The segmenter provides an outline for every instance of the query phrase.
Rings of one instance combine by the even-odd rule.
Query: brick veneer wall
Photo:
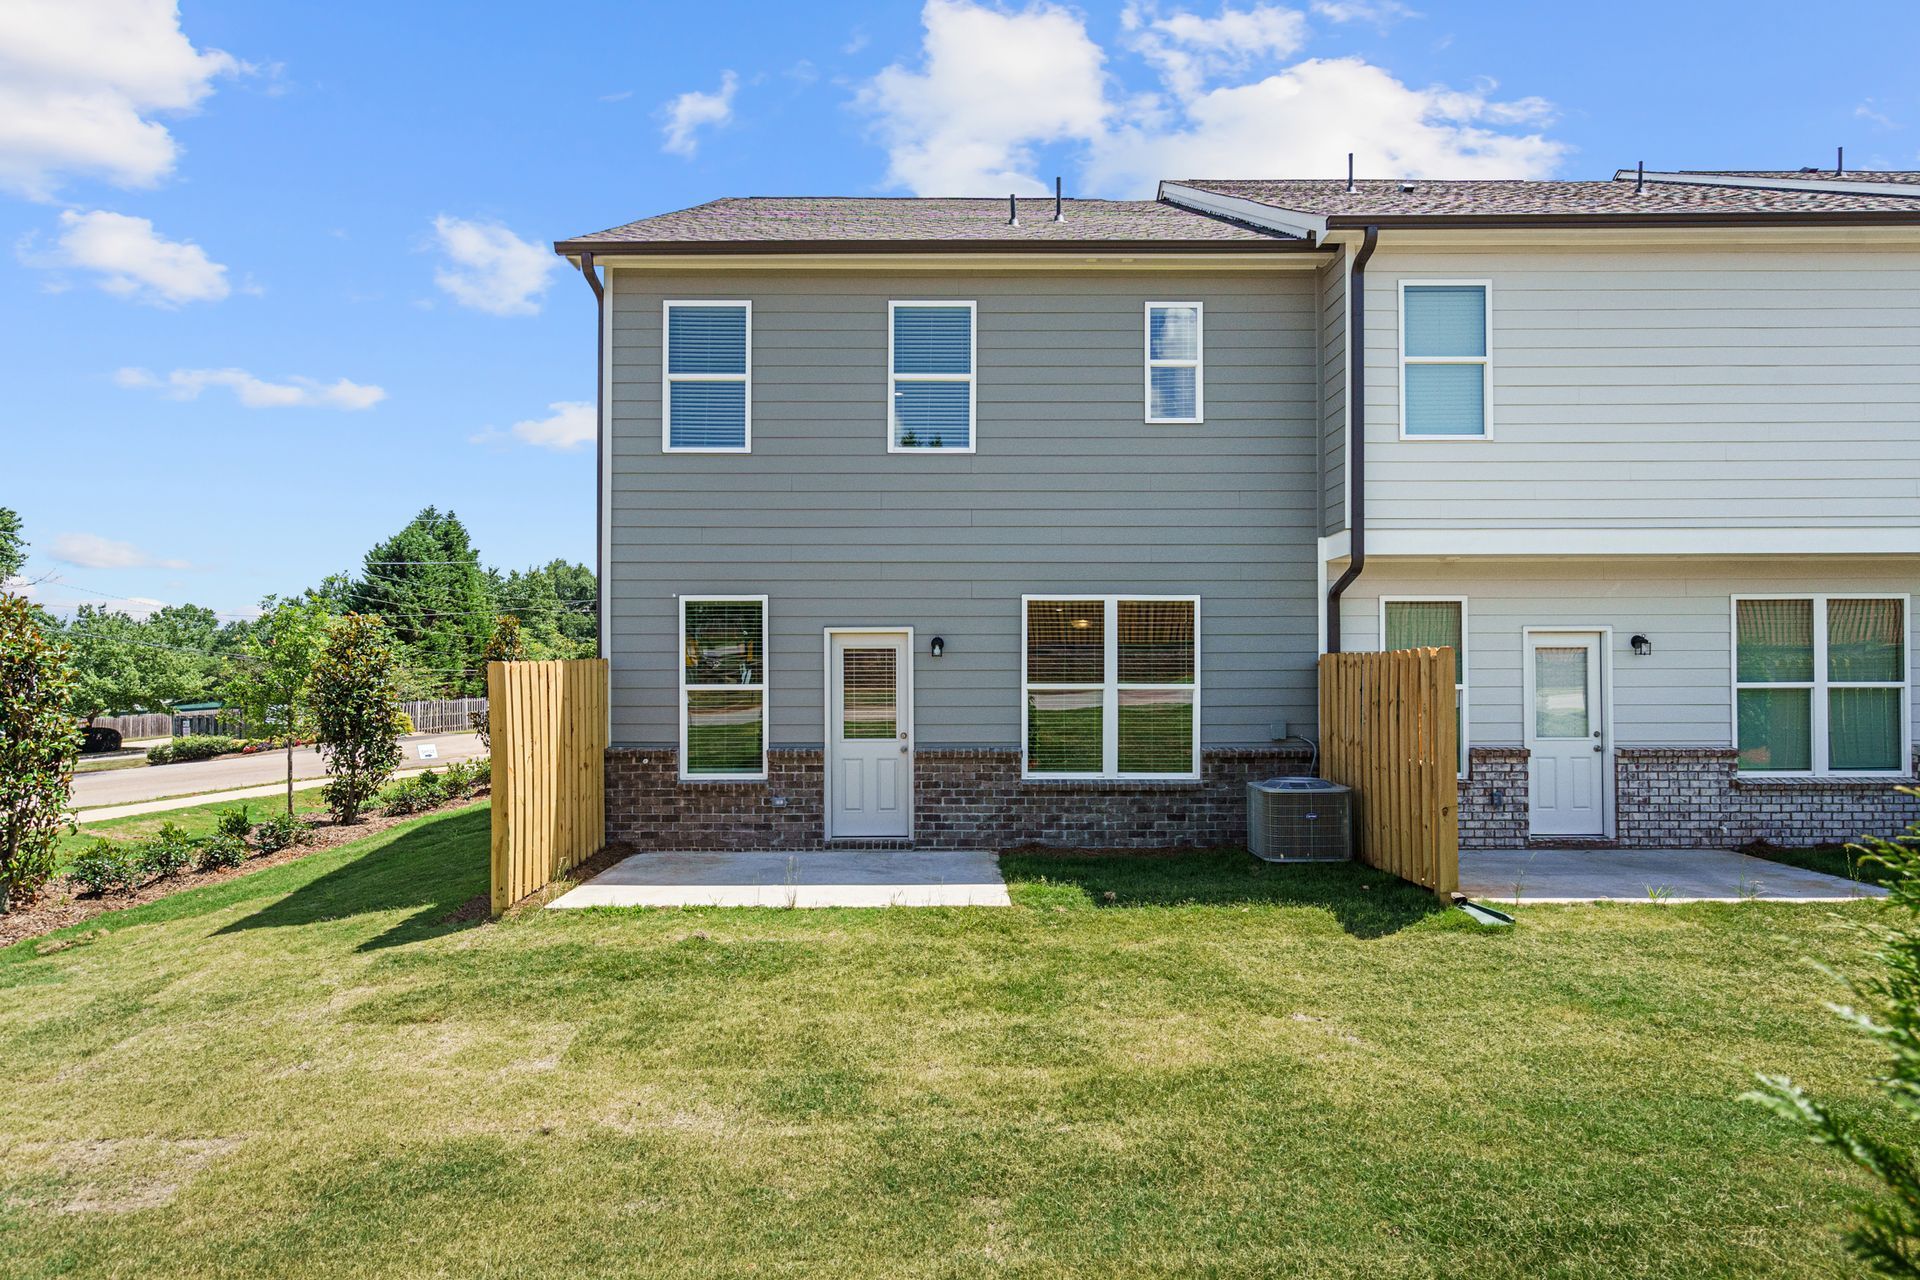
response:
[[[1469,775],[1461,784],[1459,807],[1459,841],[1462,848],[1517,848],[1525,845],[1528,834],[1528,751],[1519,747],[1473,747],[1469,749]]]
[[[1788,846],[1852,840],[1863,834],[1894,834],[1920,817],[1920,799],[1898,793],[1892,781],[1840,779],[1751,779],[1739,777],[1732,748],[1619,748],[1615,760],[1616,840],[1623,847],[1726,848],[1761,839]],[[1527,753],[1522,747],[1472,748],[1472,776],[1461,787],[1460,826],[1462,847],[1516,847],[1528,837]],[[1493,792],[1501,791],[1505,807],[1494,806]]]
[[[1002,848],[1030,844],[1064,847],[1137,848],[1202,847],[1246,842],[1245,783],[1262,778],[1309,773],[1310,756],[1302,750],[1248,748],[1202,751],[1202,778],[1198,783],[1022,782],[1019,752],[1008,749],[921,750],[915,755],[915,815],[913,840],[833,841],[833,848]],[[824,828],[823,753],[818,749],[776,749],[769,752],[769,778],[763,782],[680,782],[675,750],[616,748],[607,753],[608,841],[640,849],[798,850],[822,846]]]

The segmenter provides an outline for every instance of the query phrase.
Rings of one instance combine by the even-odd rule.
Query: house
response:
[[[1920,581],[1920,173],[1625,171],[1606,181],[1167,181],[1154,201],[819,198],[724,199],[559,243],[599,297],[601,650],[612,662],[609,834],[641,847],[1188,845],[1242,840],[1245,780],[1312,769],[1318,653],[1440,643],[1459,652],[1462,842],[1497,846],[1552,839],[1662,846],[1832,839],[1899,827],[1917,811],[1892,785],[1915,771],[1911,596]]]

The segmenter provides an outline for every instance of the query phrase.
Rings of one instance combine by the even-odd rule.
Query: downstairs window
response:
[[[1765,775],[1903,774],[1908,770],[1911,736],[1906,597],[1838,596],[1734,598],[1734,727],[1740,772]]]
[[[1023,776],[1032,779],[1198,779],[1198,597],[1074,597],[1024,597]]]

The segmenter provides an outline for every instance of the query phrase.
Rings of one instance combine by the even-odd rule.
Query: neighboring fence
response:
[[[1373,653],[1326,654],[1319,661],[1321,775],[1353,789],[1359,859],[1445,896],[1458,889],[1458,762],[1452,650],[1435,648]]]
[[[601,659],[488,663],[492,768],[492,911],[496,915],[599,851],[605,842],[604,767],[608,736],[608,663]]]
[[[484,715],[488,709],[488,698],[462,698],[445,700],[401,702],[401,709],[408,715],[417,733],[467,732],[472,728],[471,716],[477,712]]]
[[[120,732],[123,738],[128,740],[170,736],[172,729],[172,718],[164,713],[96,717],[92,723],[94,727],[114,729]]]

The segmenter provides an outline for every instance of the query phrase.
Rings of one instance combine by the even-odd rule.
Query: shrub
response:
[[[383,811],[390,816],[404,816],[429,810],[444,802],[450,795],[441,777],[431,770],[404,777],[390,784],[379,793],[378,801]]]
[[[468,762],[474,788],[490,787],[491,781],[491,764],[490,757],[481,757]]]
[[[223,831],[204,838],[198,842],[196,866],[199,870],[206,871],[225,869],[240,865],[247,858],[248,848],[242,837]]]
[[[253,829],[253,824],[249,806],[243,804],[235,808],[221,811],[218,816],[216,829],[219,834],[233,837],[244,841]]]
[[[443,785],[449,799],[468,799],[484,779],[485,761],[473,762],[454,762],[449,764],[443,772]]]
[[[165,764],[203,760],[242,750],[248,745],[246,740],[220,735],[196,735],[174,739],[171,743],[156,745],[148,750],[147,757],[150,764]]]
[[[337,823],[351,824],[392,775],[402,752],[397,740],[399,663],[389,632],[378,618],[350,613],[335,621],[312,677],[312,703],[320,747],[330,779],[323,793]]]
[[[54,847],[68,808],[70,779],[83,736],[70,713],[76,678],[67,648],[53,640],[36,609],[20,597],[0,592],[0,914],[35,897],[54,871]]]
[[[308,823],[289,814],[277,814],[262,821],[252,830],[252,839],[256,848],[263,854],[274,853],[306,840],[311,830]]]
[[[157,835],[137,845],[137,864],[146,877],[152,879],[166,878],[179,873],[194,861],[196,850],[195,842],[177,825],[170,822],[163,825]]]
[[[105,838],[98,838],[88,845],[76,856],[67,869],[68,876],[88,891],[100,896],[112,893],[130,892],[140,884],[142,877],[140,862],[134,851],[126,846]]]

